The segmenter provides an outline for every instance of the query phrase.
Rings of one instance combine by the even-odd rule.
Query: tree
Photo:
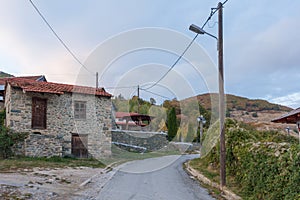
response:
[[[193,126],[190,122],[188,125],[188,130],[187,135],[185,141],[188,142],[192,142],[194,140],[195,136],[195,131]]]
[[[172,107],[168,114],[167,120],[168,134],[168,140],[170,141],[176,136],[178,128],[176,116],[176,112],[174,107]]]
[[[211,117],[212,119],[211,113],[212,112],[208,111],[199,103],[199,109],[200,115],[201,115],[205,118],[206,122],[204,125],[205,128],[208,128],[210,125]]]

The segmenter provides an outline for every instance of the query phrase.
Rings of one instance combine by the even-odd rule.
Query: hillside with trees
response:
[[[0,71],[0,78],[9,77],[15,77],[13,75]]]
[[[173,140],[190,142],[193,141],[196,136],[198,129],[197,117],[203,115],[207,122],[203,127],[207,129],[211,124],[218,120],[218,94],[203,94],[195,97],[191,97],[180,101],[176,99],[166,100],[160,105],[156,105],[156,102],[154,98],[149,99],[149,101],[134,96],[128,100],[120,95],[116,97],[113,101],[116,111],[129,112],[136,112],[153,116],[154,118],[150,125],[152,131],[165,131],[168,123],[168,117],[172,109],[175,109],[176,118],[177,134]],[[226,95],[226,117],[252,125],[258,129],[263,130],[285,130],[287,125],[277,124],[271,123],[271,120],[293,109],[276,104],[269,103],[268,101],[258,99],[254,100],[242,97],[231,95]]]
[[[226,99],[226,107],[228,111],[240,110],[249,112],[262,111],[291,111],[292,109],[288,107],[276,104],[271,103],[265,100],[257,99],[250,99],[243,97],[233,95],[229,94],[226,94],[225,101]],[[197,95],[196,97],[199,103],[207,110],[211,110],[212,108],[211,106],[213,101],[217,106],[218,104],[218,94],[216,93],[207,93],[205,94]],[[195,97],[191,97],[186,99],[182,100],[182,102],[187,103],[190,101],[192,101]]]

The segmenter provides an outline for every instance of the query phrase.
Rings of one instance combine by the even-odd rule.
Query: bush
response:
[[[258,117],[258,115],[255,111],[253,114],[252,112],[252,117]]]
[[[245,199],[300,199],[300,188],[299,190],[300,175],[299,171],[300,167],[300,148],[297,139],[279,133],[274,131],[258,131],[241,123],[238,123],[232,120],[228,120],[226,123],[226,160],[227,174],[234,183],[236,188],[239,188],[239,194]],[[217,169],[219,166],[219,141],[217,144],[206,157],[202,158],[202,162],[207,166],[212,166]]]
[[[12,149],[13,145],[19,142],[24,140],[27,136],[27,134],[25,133],[16,133],[9,129],[4,126],[5,112],[5,110],[4,110],[0,112],[0,158],[4,158],[2,159],[8,158],[13,155],[13,153]]]

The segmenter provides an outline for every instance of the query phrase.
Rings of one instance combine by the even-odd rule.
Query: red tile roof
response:
[[[85,86],[80,86],[65,84],[56,83],[48,82],[40,82],[29,79],[19,78],[9,78],[11,79],[7,79],[7,84],[8,82],[11,86],[16,87],[23,89],[23,91],[28,92],[32,92],[49,93],[56,94],[73,93],[88,94],[92,95],[99,96],[111,97],[112,95],[105,91],[104,88],[98,88],[96,91],[96,88],[89,87]]]
[[[117,112],[115,113],[116,117],[117,118],[130,117],[132,115],[138,115],[138,113],[134,113],[124,112]]]
[[[152,121],[150,120],[154,118],[154,117],[148,115],[142,114],[131,112],[132,113],[124,112],[116,112],[115,115],[116,118],[131,120],[136,121],[143,120],[147,120]]]
[[[280,123],[297,123],[300,119],[300,107],[288,113],[283,115],[278,118],[272,120],[271,122]]]
[[[6,81],[10,78],[6,77],[4,78],[0,78],[0,85],[5,85]]]
[[[45,76],[41,75],[39,76],[26,76],[16,77],[19,78],[28,79],[36,81],[41,78]],[[2,77],[4,78],[0,78],[0,85],[5,85],[6,81],[12,78],[17,78],[15,77]]]

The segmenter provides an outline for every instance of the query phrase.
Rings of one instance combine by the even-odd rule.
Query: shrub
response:
[[[297,139],[279,133],[274,131],[257,131],[250,127],[232,120],[227,120],[226,125],[226,161],[227,173],[240,191],[240,195],[245,199],[296,199],[300,199],[300,190],[298,185],[300,181],[300,175],[299,171],[300,167],[300,148]],[[207,166],[209,165],[219,169],[219,141],[217,144],[206,157],[202,158],[202,162]]]
[[[13,155],[13,153],[12,149],[13,145],[19,142],[24,140],[27,136],[29,134],[25,133],[18,133],[14,132],[8,128],[7,129],[4,125],[5,114],[5,110],[0,112],[0,158],[8,158]]]
[[[253,112],[255,113],[252,113],[252,117],[258,117],[258,116],[257,112]]]

